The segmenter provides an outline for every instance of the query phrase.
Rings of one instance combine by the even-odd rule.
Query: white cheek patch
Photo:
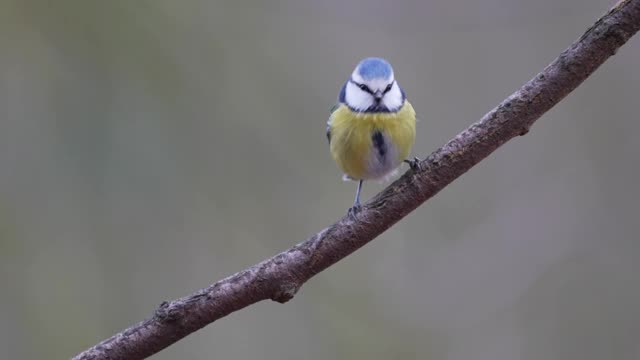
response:
[[[390,91],[385,94],[382,101],[385,107],[391,111],[397,111],[403,104],[403,96],[399,86],[398,86],[397,82],[394,82]]]
[[[353,109],[357,111],[364,111],[372,106],[373,106],[374,100],[370,94],[362,90],[357,86],[351,82],[348,82],[346,86],[345,93],[345,101],[348,106]]]

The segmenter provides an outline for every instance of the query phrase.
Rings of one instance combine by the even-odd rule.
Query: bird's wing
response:
[[[331,115],[340,107],[340,103],[337,103],[331,108],[330,113],[329,120],[328,118],[326,129],[326,135],[328,143],[332,142],[331,141]]]
[[[330,145],[331,141],[331,129],[329,121],[328,120],[326,130],[326,134],[327,140]]]
[[[340,107],[342,103],[345,103],[346,89],[346,87],[348,83],[348,81],[346,81],[341,88],[339,94],[337,103],[331,108],[329,118],[327,122],[326,134],[328,142],[330,143],[331,141],[331,117],[334,112]]]

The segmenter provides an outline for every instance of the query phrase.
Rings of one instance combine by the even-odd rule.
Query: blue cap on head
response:
[[[392,75],[393,71],[391,65],[385,59],[379,58],[367,58],[362,60],[358,66],[358,73],[363,79],[368,80],[378,79],[380,78],[385,79],[389,79]]]

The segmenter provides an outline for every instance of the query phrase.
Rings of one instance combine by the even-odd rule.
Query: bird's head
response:
[[[381,58],[364,58],[356,67],[344,87],[341,101],[345,103],[352,109],[359,112],[395,112],[401,108],[405,99],[404,93],[395,80],[393,70],[389,62]]]

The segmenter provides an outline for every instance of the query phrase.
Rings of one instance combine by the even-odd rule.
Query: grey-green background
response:
[[[292,246],[342,216],[351,202],[356,185],[343,182],[328,153],[324,131],[326,118],[341,85],[361,57],[376,55],[388,58],[420,117],[415,154],[424,157],[493,107],[552,60],[614,2],[593,0],[283,1],[174,1],[0,0],[0,350],[4,359],[64,359],[150,315],[159,302],[182,296]],[[262,302],[216,322],[158,354],[153,359],[638,359],[640,355],[640,271],[638,163],[638,95],[640,91],[640,41],[634,38],[581,87],[538,122],[527,136],[515,139],[369,245],[311,280],[288,305]],[[363,197],[369,198],[384,186],[367,182]]]

